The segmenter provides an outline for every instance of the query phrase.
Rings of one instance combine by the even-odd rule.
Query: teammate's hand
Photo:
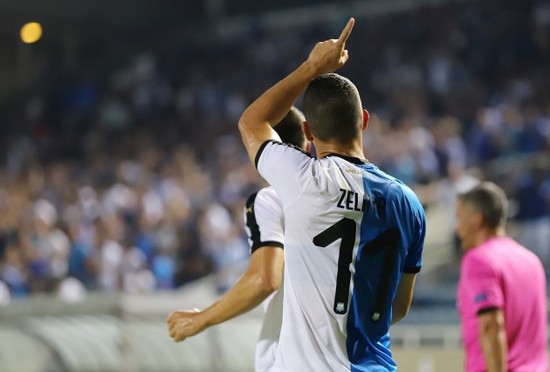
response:
[[[331,39],[317,43],[310,53],[307,62],[311,64],[317,76],[321,75],[325,73],[332,72],[343,66],[348,61],[348,52],[345,48],[345,44],[353,28],[355,22],[354,18],[351,17],[338,39]]]
[[[192,310],[181,310],[172,312],[166,319],[170,336],[175,342],[180,342],[188,338],[201,332],[206,328],[206,324],[199,309],[194,309]]]

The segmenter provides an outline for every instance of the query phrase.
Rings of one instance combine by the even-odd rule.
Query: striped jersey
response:
[[[284,248],[284,219],[282,206],[273,188],[266,187],[251,195],[246,202],[244,212],[245,228],[251,249],[250,254],[254,254],[260,247],[267,246]],[[281,287],[268,297],[262,304],[264,311],[264,317],[259,338],[255,350],[255,372],[269,372],[273,368],[282,321],[283,291]]]
[[[420,271],[425,233],[425,215],[419,200],[409,188],[397,179],[388,175],[366,160],[332,154],[318,160],[293,146],[274,141],[266,141],[260,148],[256,157],[256,166],[261,175],[273,186],[283,206],[285,225],[285,253],[283,319],[275,361],[274,371],[393,371],[397,368],[391,354],[389,332],[392,316],[392,303],[403,272],[414,273]]]

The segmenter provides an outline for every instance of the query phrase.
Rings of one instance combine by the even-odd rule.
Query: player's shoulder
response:
[[[424,209],[420,201],[412,189],[398,179],[380,170],[376,166],[369,170],[370,175],[375,175],[375,180],[368,186],[376,193],[381,194],[384,199],[388,214],[400,220],[405,219],[410,222],[413,220],[425,228],[426,222],[426,218]]]
[[[270,139],[272,140],[267,140],[262,146],[266,147],[266,146],[270,145],[280,149],[290,150],[291,151],[295,151],[304,155],[309,158],[311,158],[315,159],[315,157],[311,154],[305,151],[301,148],[293,144],[281,142],[276,140]]]
[[[283,157],[290,156],[294,157],[295,159],[310,160],[315,160],[315,157],[299,147],[292,144],[285,143],[275,140],[271,139],[265,141],[260,147],[256,155],[255,160],[256,167],[258,167],[260,160],[267,151],[271,155],[276,157],[283,156]]]
[[[255,194],[257,194],[257,197],[266,198],[277,198],[277,195],[274,188],[271,186],[267,186],[258,190]]]
[[[419,209],[423,210],[421,203],[417,196],[411,188],[407,185],[395,177],[390,176],[387,178],[386,189],[386,197],[392,202],[404,205],[411,207],[415,209]]]
[[[487,271],[487,270],[491,271],[495,270],[493,262],[490,257],[484,250],[479,247],[468,250],[464,253],[462,260],[461,265],[461,271],[467,275],[471,275],[471,273],[476,272]]]
[[[245,205],[248,210],[254,206],[264,206],[269,208],[272,207],[281,207],[281,202],[275,190],[272,186],[268,186],[261,189],[251,194],[248,198]]]
[[[261,202],[264,202],[280,204],[280,200],[275,190],[272,186],[268,186],[261,189],[256,193],[256,199]]]
[[[260,190],[257,191],[252,193],[248,196],[248,197],[245,202],[245,206],[247,209],[253,205]]]

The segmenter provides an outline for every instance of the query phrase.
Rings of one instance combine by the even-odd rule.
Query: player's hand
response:
[[[311,64],[317,76],[321,75],[325,73],[332,72],[343,66],[348,61],[348,52],[345,48],[346,41],[351,33],[355,22],[354,18],[350,18],[347,24],[341,33],[339,39],[331,39],[317,43],[310,53],[307,62]]]
[[[167,318],[166,321],[168,328],[170,337],[176,342],[180,342],[191,336],[198,334],[207,327],[201,312],[197,309],[192,310],[181,310],[172,312]]]

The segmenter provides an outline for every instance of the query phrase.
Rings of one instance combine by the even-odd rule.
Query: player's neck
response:
[[[343,145],[335,143],[330,143],[317,141],[314,143],[316,148],[317,158],[322,158],[330,154],[335,154],[363,159],[365,158],[362,147],[360,142],[354,142],[348,145]]]
[[[479,246],[487,241],[496,237],[501,237],[506,235],[506,232],[504,228],[500,228],[496,229],[484,229],[479,231],[475,240],[475,244],[474,247],[475,247]]]

